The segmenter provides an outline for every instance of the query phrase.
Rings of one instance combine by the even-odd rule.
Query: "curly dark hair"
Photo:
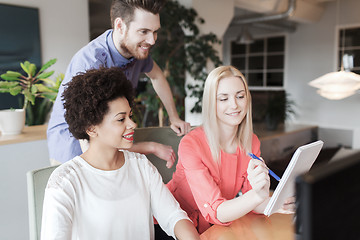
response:
[[[73,136],[78,139],[90,139],[86,131],[90,126],[94,126],[101,123],[105,115],[109,110],[108,102],[124,96],[128,101],[130,106],[132,106],[134,97],[132,84],[127,79],[121,69],[117,67],[107,68],[87,70],[85,73],[81,73],[73,77],[73,78],[70,82],[66,84],[66,88],[62,95],[62,100],[64,101],[65,115],[65,119],[69,126],[69,129]]]
[[[159,14],[161,10],[165,4],[167,0],[113,0],[111,4],[110,11],[111,26],[114,27],[114,20],[119,17],[122,18],[126,25],[127,26],[129,26],[129,23],[133,20],[134,16],[134,12],[136,8],[142,9],[150,12],[154,14]]]

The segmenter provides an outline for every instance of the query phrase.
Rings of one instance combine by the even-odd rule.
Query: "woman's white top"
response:
[[[41,239],[46,240],[58,239],[87,240],[103,239],[110,240],[137,240],[154,239],[154,228],[153,217],[155,217],[162,228],[167,234],[174,237],[174,226],[179,220],[188,218],[163,182],[161,177],[157,170],[144,155],[123,150],[125,158],[125,163],[119,170],[105,171],[97,169],[88,164],[85,160],[78,156],[56,168],[50,177],[45,192],[42,220]]]

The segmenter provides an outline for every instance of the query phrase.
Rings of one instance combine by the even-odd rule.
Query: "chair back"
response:
[[[27,172],[27,180],[28,198],[29,220],[29,226],[30,240],[39,240],[40,238],[41,229],[42,213],[42,209],[44,197],[45,188],[47,184],[48,180],[50,176],[53,171],[57,166],[48,167]]]
[[[152,164],[157,168],[163,179],[164,183],[166,183],[170,181],[172,177],[173,171],[174,173],[176,169],[177,159],[178,146],[180,141],[182,137],[177,136],[175,132],[169,127],[147,127],[143,128],[136,128],[134,136],[134,142],[138,142],[149,141],[157,142],[166,145],[170,145],[173,149],[176,155],[176,161],[172,168],[168,169],[164,160],[160,159],[152,154],[146,156]]]

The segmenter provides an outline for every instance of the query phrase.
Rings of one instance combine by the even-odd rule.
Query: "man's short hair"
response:
[[[127,27],[132,20],[133,20],[134,16],[134,12],[136,8],[145,10],[150,12],[154,14],[159,14],[166,2],[166,0],[113,0],[111,4],[110,11],[111,26],[114,27],[114,22],[116,18],[121,18],[125,23]]]

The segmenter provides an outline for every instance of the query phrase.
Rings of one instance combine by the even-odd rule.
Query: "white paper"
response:
[[[306,172],[310,169],[317,157],[323,145],[323,141],[320,140],[315,142],[299,147],[294,154],[283,175],[270,200],[265,209],[264,214],[269,216],[280,209],[283,205],[285,203],[286,199],[295,195],[295,180],[297,176]]]

